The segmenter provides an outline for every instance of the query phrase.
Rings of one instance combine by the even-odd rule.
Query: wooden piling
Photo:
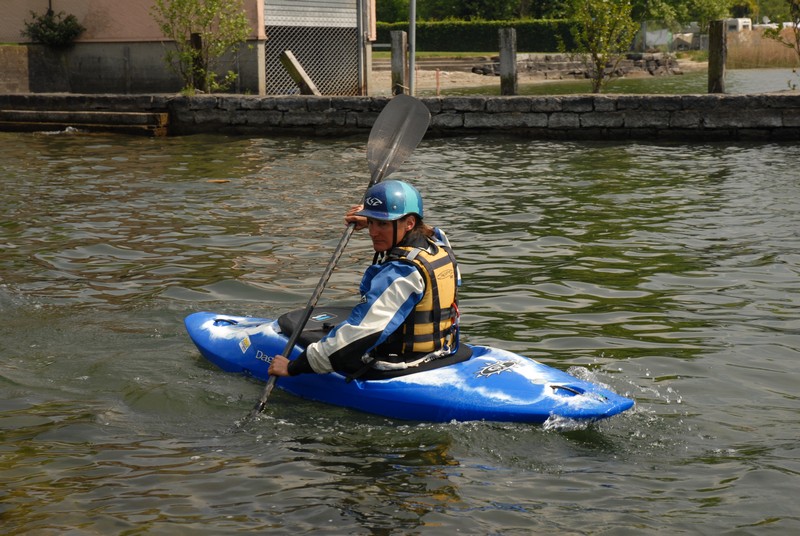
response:
[[[405,94],[409,94],[409,83],[408,46],[408,40],[407,33],[403,31],[391,31],[391,87],[392,95]]]
[[[503,28],[499,30],[499,37],[500,59],[499,63],[501,83],[501,95],[516,95],[518,91],[517,67],[516,56],[516,30],[513,28]]]
[[[716,20],[709,23],[709,49],[708,72],[708,93],[725,93],[725,85],[724,81],[727,51],[725,20]]]

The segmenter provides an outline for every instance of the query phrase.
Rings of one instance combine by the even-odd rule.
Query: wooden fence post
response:
[[[499,31],[500,61],[499,65],[500,69],[501,85],[501,95],[516,95],[518,89],[516,51],[516,30],[513,28],[501,28]]]
[[[724,81],[727,50],[725,20],[716,20],[709,23],[709,49],[708,72],[708,93],[725,93],[725,85]]]
[[[408,79],[409,75],[408,56],[407,52],[408,42],[407,32],[402,31],[391,31],[391,95],[404,94],[409,94],[409,83]]]

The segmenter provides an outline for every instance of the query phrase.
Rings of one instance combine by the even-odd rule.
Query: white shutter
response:
[[[357,11],[358,5],[358,0],[265,0],[264,18],[266,26],[295,26],[318,27],[357,27],[358,15]]]

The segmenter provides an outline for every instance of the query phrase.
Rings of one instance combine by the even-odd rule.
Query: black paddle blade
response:
[[[370,186],[375,184],[394,171],[402,164],[418,145],[428,128],[430,121],[430,113],[427,107],[420,101],[413,97],[402,94],[392,98],[380,113],[371,130],[367,148],[367,156],[371,177]]]

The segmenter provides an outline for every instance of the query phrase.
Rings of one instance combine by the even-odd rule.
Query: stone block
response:
[[[458,112],[479,112],[484,111],[487,99],[486,97],[450,97],[442,101],[442,110],[445,111],[452,110]]]
[[[531,109],[531,100],[529,97],[515,96],[510,97],[500,97],[487,101],[486,106],[486,111],[492,113],[519,112],[529,112]]]
[[[549,118],[549,114],[545,113],[540,113],[530,112],[523,115],[521,123],[521,126],[527,129],[534,128],[543,128],[548,126]]]
[[[431,97],[427,98],[423,98],[419,99],[429,110],[432,115],[440,113],[442,110],[442,97]]]
[[[343,127],[347,124],[347,119],[348,111],[344,110],[338,110],[331,108],[327,111],[323,115],[324,124],[330,127]]]
[[[336,105],[334,106],[331,97],[322,96],[314,98],[308,100],[308,107],[309,111],[322,111],[332,109],[346,110],[360,112],[370,111],[371,107],[371,102],[367,99],[360,97],[347,96],[341,97],[336,97]]]
[[[539,112],[543,113],[552,112],[561,112],[563,108],[562,103],[562,97],[535,97],[531,99],[531,112]]]
[[[334,109],[330,97],[322,96],[316,96],[308,99],[306,102],[307,109],[309,113],[323,113]],[[348,103],[343,102],[336,106],[339,109],[349,109]]]
[[[242,103],[242,98],[230,97],[221,97],[217,99],[217,107],[221,110],[228,112],[233,112],[242,108],[241,101]]]
[[[514,126],[514,124],[509,122],[509,117],[513,114],[500,114],[478,113],[471,113],[467,114],[464,114],[463,124],[465,129],[505,129]]]
[[[682,109],[708,110],[717,108],[723,97],[718,94],[701,94],[696,95],[680,95]]]
[[[228,124],[232,126],[248,125],[252,111],[237,110],[228,113]]]
[[[193,119],[194,124],[203,126],[213,130],[218,125],[226,125],[228,122],[228,114],[220,112],[219,110],[208,108],[204,108],[200,109],[190,109],[190,114]]]
[[[189,109],[194,110],[209,110],[217,108],[218,102],[218,97],[211,95],[199,95],[201,96],[186,97]]]
[[[645,98],[641,97],[640,96],[638,109],[645,111],[672,111],[681,110],[683,106],[682,100],[680,95],[652,95]]]
[[[597,112],[612,112],[616,111],[616,98],[605,95],[596,95],[594,98],[593,110]]]
[[[327,118],[322,114],[318,114],[300,113],[296,111],[290,111],[283,114],[283,118],[282,125],[289,127],[318,127],[327,125]]]
[[[800,127],[800,109],[795,108],[793,109],[789,108],[781,111],[782,125],[789,128]]]
[[[580,129],[580,114],[576,113],[571,113],[557,112],[549,115],[547,125],[549,128],[560,129]]]
[[[562,110],[565,112],[589,112],[594,110],[594,97],[590,96],[567,96],[562,98]]]
[[[696,110],[680,110],[671,113],[670,116],[669,125],[671,128],[682,129],[695,129],[703,127],[703,116]]]
[[[670,113],[665,111],[657,112],[652,111],[648,112],[642,111],[627,111],[623,113],[624,119],[624,126],[628,128],[668,128],[670,125]]]
[[[616,106],[617,110],[637,110],[641,108],[644,100],[642,96],[638,95],[617,95],[616,98]]]
[[[443,113],[432,116],[430,128],[453,129],[458,129],[464,127],[464,114],[456,113]]]
[[[309,97],[301,97],[291,96],[289,97],[283,97],[277,101],[277,109],[284,112],[307,112],[307,102]]]
[[[370,111],[379,112],[387,105],[391,97],[372,97],[367,99],[369,105],[368,108]]]
[[[729,128],[743,129],[744,128],[778,128],[782,126],[783,122],[780,110],[771,109],[767,110],[735,109],[715,109],[706,114],[704,118],[704,126],[708,128],[724,129]]]
[[[362,112],[357,114],[356,115],[356,123],[358,127],[364,129],[371,128],[377,118],[379,114],[378,112]]]
[[[625,120],[625,116],[623,112],[590,112],[579,115],[581,128],[620,128],[624,126]]]
[[[278,97],[272,97],[250,96],[240,99],[239,104],[241,110],[277,110]]]

